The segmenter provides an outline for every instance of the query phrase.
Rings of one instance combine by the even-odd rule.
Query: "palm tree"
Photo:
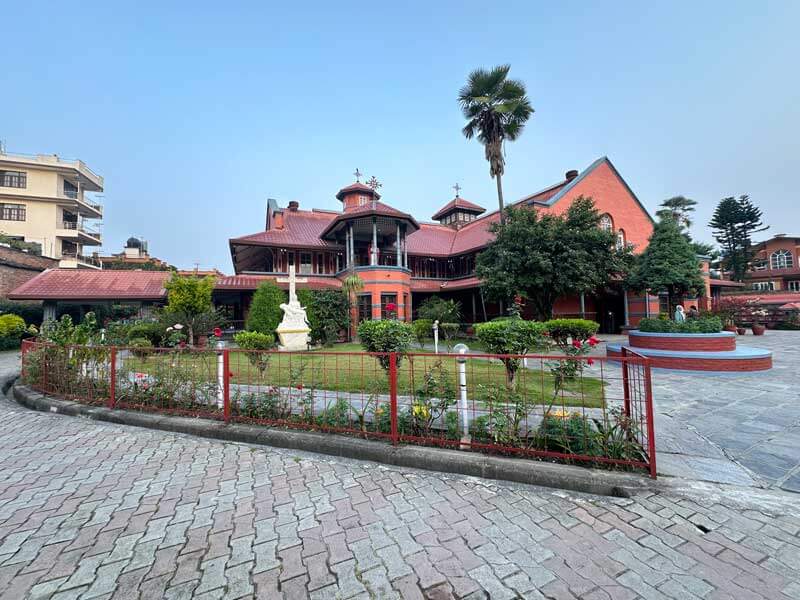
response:
[[[467,84],[460,90],[458,99],[467,122],[462,131],[467,139],[477,138],[485,147],[485,156],[490,166],[490,175],[496,179],[501,223],[505,220],[501,177],[504,173],[503,141],[515,141],[521,134],[525,124],[534,111],[526,95],[525,85],[520,81],[507,79],[511,65],[500,65],[489,71],[478,69],[470,73]]]
[[[679,226],[687,230],[691,228],[693,222],[691,218],[691,213],[694,212],[697,201],[681,196],[676,196],[663,201],[660,205],[662,208],[655,214],[660,218],[673,218]]]

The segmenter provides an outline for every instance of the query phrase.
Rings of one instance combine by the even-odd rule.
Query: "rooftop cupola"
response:
[[[466,224],[474,220],[481,214],[485,212],[484,208],[460,197],[459,192],[461,187],[457,184],[453,187],[456,191],[456,196],[436,212],[431,218],[440,222],[440,224],[449,226],[455,229],[459,229]]]
[[[343,203],[343,209],[345,212],[372,204],[380,199],[380,195],[376,188],[360,182],[361,173],[357,168],[354,174],[356,177],[356,182],[343,188],[336,194],[336,198]]]

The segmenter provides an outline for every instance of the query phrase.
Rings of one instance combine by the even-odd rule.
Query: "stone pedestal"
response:
[[[302,328],[294,328],[288,327],[284,328],[284,324],[283,323],[275,330],[279,338],[279,351],[300,351],[307,350],[310,339],[310,330],[308,327]]]

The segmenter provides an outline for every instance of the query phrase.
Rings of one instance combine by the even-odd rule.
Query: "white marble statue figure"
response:
[[[284,314],[281,322],[276,331],[279,338],[279,351],[291,351],[306,350],[310,341],[310,330],[305,309],[298,301],[296,293],[296,283],[303,283],[308,280],[304,278],[297,278],[294,265],[289,265],[289,278],[278,278],[277,282],[289,282],[289,303],[281,303],[280,307]]]

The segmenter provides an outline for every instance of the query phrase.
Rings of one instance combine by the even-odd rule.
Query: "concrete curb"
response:
[[[12,378],[7,382],[2,382],[5,390],[10,387],[13,399],[29,409],[178,433],[188,434],[225,441],[264,445],[382,463],[397,466],[493,479],[609,496],[627,497],[655,488],[655,482],[643,476],[523,459],[494,456],[448,449],[408,445],[393,446],[383,442],[314,432],[240,424],[226,424],[219,421],[145,413],[88,406],[76,402],[56,399],[41,394],[23,385],[13,384]]]

